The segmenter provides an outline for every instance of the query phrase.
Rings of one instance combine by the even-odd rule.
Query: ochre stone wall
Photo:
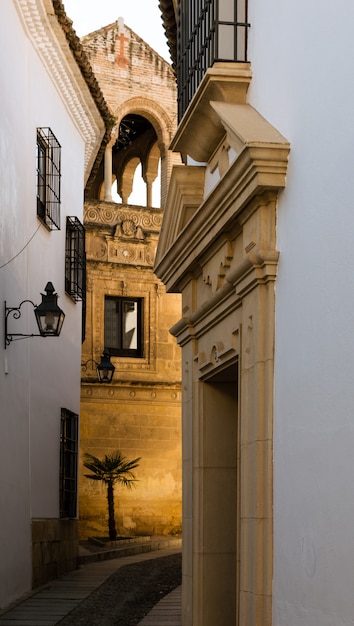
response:
[[[78,520],[50,519],[32,519],[32,589],[36,588],[78,567],[78,547],[79,543],[78,534]]]
[[[179,534],[181,530],[181,374],[180,348],[169,330],[180,315],[180,294],[166,294],[165,288],[153,272],[152,267],[162,216],[162,210],[91,201],[85,203],[85,215],[87,262],[87,310],[86,339],[83,345],[82,361],[99,360],[104,346],[104,296],[125,296],[144,298],[144,349],[142,358],[110,357],[116,368],[112,384],[98,384],[95,369],[89,364],[82,374],[81,416],[80,437],[81,442],[79,507],[80,513],[80,537],[107,535],[107,504],[105,487],[86,478],[82,462],[84,453],[88,452],[100,458],[116,449],[129,459],[142,457],[135,474],[138,481],[133,491],[118,486],[116,490],[116,519],[118,533],[122,535],[161,534]],[[139,229],[139,241],[134,237]]]
[[[80,537],[108,535],[106,490],[101,484],[86,478],[82,462],[85,451],[102,459],[105,454],[118,450],[129,459],[142,457],[136,472],[136,488],[130,490],[117,486],[115,496],[117,532],[122,535],[180,534],[181,530],[181,362],[180,349],[169,330],[181,316],[180,294],[167,294],[161,281],[152,273],[162,220],[164,201],[173,162],[181,160],[168,149],[177,123],[176,86],[171,66],[120,20],[83,38],[83,43],[105,98],[117,120],[112,137],[113,169],[117,153],[116,140],[119,133],[119,123],[126,116],[133,115],[147,119],[147,131],[127,146],[127,150],[120,148],[120,163],[116,176],[121,175],[120,188],[129,189],[136,161],[141,160],[143,180],[152,182],[157,173],[157,162],[161,157],[161,208],[115,203],[98,191],[97,181],[110,182],[110,157],[101,166],[93,188],[95,193],[86,194],[84,221],[86,232],[87,272],[87,300],[86,339],[83,345],[82,362],[99,361],[104,347],[104,296],[141,298],[143,302],[143,353],[141,357],[112,356],[111,360],[116,368],[112,384],[97,383],[96,371],[89,366],[82,371],[82,385],[80,427],[79,494]]]
[[[81,434],[81,449],[101,457],[106,453],[118,449],[130,459],[141,456],[139,467],[135,470],[137,481],[135,489],[128,490],[123,486],[117,486],[115,492],[115,516],[118,535],[180,534],[181,530],[181,457],[180,388],[175,385],[146,385],[133,383],[129,385],[118,382],[111,386],[83,385],[82,392],[81,418],[83,424]],[[84,478],[84,467],[81,471],[80,508],[80,532],[82,537],[107,535],[107,510],[106,489],[100,483]]]

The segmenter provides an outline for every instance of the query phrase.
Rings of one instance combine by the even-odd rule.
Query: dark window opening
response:
[[[60,195],[61,173],[61,147],[53,133],[49,128],[37,128],[36,172],[37,202],[37,215],[50,230],[60,230]]]
[[[61,412],[60,445],[60,518],[73,518],[77,517],[77,469],[78,447],[78,415],[62,407]]]
[[[65,290],[67,294],[71,296],[73,300],[78,301],[85,299],[86,287],[86,265],[85,242],[85,230],[78,217],[67,217],[66,222],[66,241],[65,264]]]
[[[82,301],[82,342],[84,341],[86,332],[86,262],[85,239],[85,230],[79,219],[74,216],[72,217],[67,217],[66,224],[66,239],[65,262],[65,292],[75,301]]]
[[[118,356],[139,357],[143,356],[143,298],[114,297],[107,296],[105,299],[104,324],[104,347],[109,350],[110,354]]]

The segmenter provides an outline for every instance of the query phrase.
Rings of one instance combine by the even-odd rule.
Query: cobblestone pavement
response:
[[[139,626],[181,626],[180,580],[181,574],[181,563],[180,548],[165,548],[157,551],[141,553],[112,559],[84,563],[80,568],[37,590],[5,612],[0,613],[0,626],[82,626]]]

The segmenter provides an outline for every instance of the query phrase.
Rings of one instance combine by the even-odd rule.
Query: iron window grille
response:
[[[52,132],[50,128],[37,128],[36,174],[37,178],[37,215],[50,230],[60,230],[60,203],[61,175],[61,147],[55,136]]]
[[[109,350],[110,354],[116,356],[139,357],[143,357],[143,298],[138,298],[105,296],[104,321],[104,347]]]
[[[248,18],[248,0],[193,0],[180,0],[179,5],[177,35],[177,73],[178,95],[178,110],[180,121],[194,95],[207,69],[213,66],[214,62],[247,62]]]
[[[84,301],[86,296],[86,264],[85,241],[85,231],[84,227],[78,218],[74,216],[68,216],[66,219],[66,240],[65,263],[65,292],[75,301]]]
[[[77,473],[78,451],[78,415],[65,408],[61,408],[60,444],[60,518],[73,518],[77,517]]]

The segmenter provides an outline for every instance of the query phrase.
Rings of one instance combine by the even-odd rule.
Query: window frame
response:
[[[78,482],[78,428],[79,416],[66,408],[61,408],[60,435],[60,458],[59,481],[60,518],[77,518]]]
[[[65,267],[65,292],[76,302],[86,300],[86,261],[85,238],[85,229],[83,225],[76,216],[67,216],[66,221]]]
[[[37,128],[36,155],[36,184],[37,206],[37,216],[49,230],[60,230],[61,183],[61,146],[50,128],[45,127],[43,128]]]
[[[104,299],[104,348],[109,350],[110,355],[113,356],[135,358],[144,358],[144,298],[131,296],[116,296],[106,295]],[[123,329],[123,303],[137,303],[137,348],[124,348],[122,339],[124,334]],[[117,334],[118,340],[116,345],[108,345],[112,342],[108,339],[107,322],[106,301],[115,301],[117,309],[117,321],[118,325]]]

